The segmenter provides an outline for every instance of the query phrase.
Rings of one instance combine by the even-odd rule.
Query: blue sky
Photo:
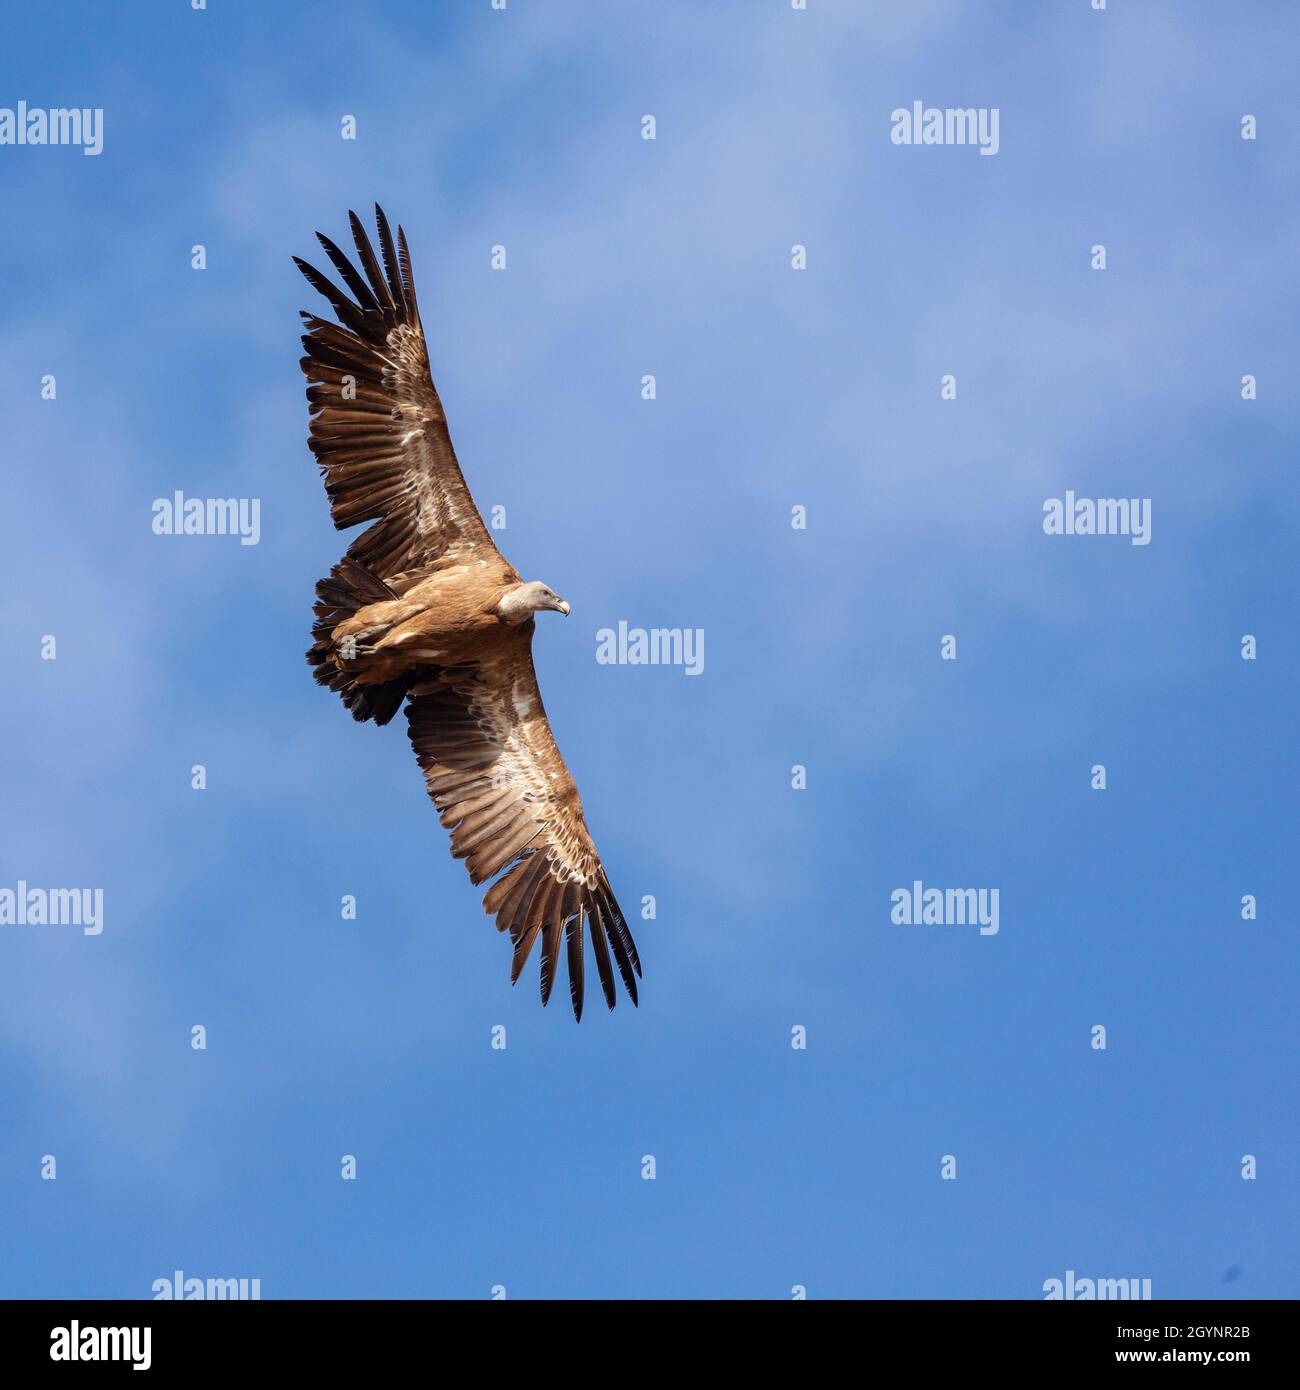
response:
[[[5,722],[0,885],[102,886],[104,932],[0,925],[0,1294],[146,1297],[162,1275],[255,1276],[268,1297],[791,1297],[1038,1297],[1053,1276],[1150,1277],[1155,1297],[1296,1297],[1296,569],[1297,138],[1292,65],[1300,17],[1288,3],[1028,4],[540,3],[254,5],[31,6],[7,19],[0,104],[102,106],[105,150],[0,147],[4,548]],[[295,310],[319,305],[290,263],[378,199],[408,231],[436,378],[478,504],[507,508],[506,556],[573,602],[573,617],[539,622],[535,660],[550,716],[619,898],[658,909],[634,926],[646,970],[640,1010],[540,1008],[534,968],[511,990],[508,951],[447,848],[401,727],[356,727],[304,665],[313,584],[342,551],[308,450]],[[1152,542],[1043,535],[1042,504],[1065,493],[1152,498]],[[261,542],[153,535],[151,504],[174,493],[261,499]],[[892,145],[889,113],[912,103],[999,108],[1000,151]],[[596,664],[596,631],[618,623],[704,628],[706,671]],[[891,891],[913,883],[998,888],[1001,930],[891,924]]]

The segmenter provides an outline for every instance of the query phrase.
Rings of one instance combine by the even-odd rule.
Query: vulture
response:
[[[570,606],[541,581],[525,582],[498,550],[463,479],[430,368],[406,238],[399,225],[395,241],[382,208],[375,206],[379,257],[356,213],[349,214],[357,265],[320,232],[317,237],[347,292],[309,263],[293,257],[306,280],[330,302],[337,324],[303,310],[310,447],[321,472],[337,530],[373,522],[352,541],[344,557],[317,586],[309,661],[316,681],[339,695],[356,720],[386,725],[404,704],[410,741],[455,857],[464,860],[473,884],[489,883],[482,906],[513,942],[512,984],[540,938],[541,1000],[550,1001],[563,937],[572,1009],[580,1020],[584,996],[584,929],[589,932],[600,984],[609,1009],[616,1005],[615,968],[634,1005],[641,968],[635,944],[586,825],[578,791],[557,746],[541,699],[531,653],[537,611],[570,612]]]

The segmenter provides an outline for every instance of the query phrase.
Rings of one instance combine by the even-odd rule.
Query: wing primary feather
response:
[[[516,941],[515,953],[512,963],[512,984],[517,980],[527,960],[533,945],[544,923],[550,900],[559,886],[553,875],[549,871],[543,875],[535,892],[530,898],[525,916],[520,919],[520,934]]]
[[[547,919],[543,926],[542,958],[541,963],[541,997],[544,1007],[549,1001],[555,978],[560,938],[566,918],[569,914],[571,896],[576,896],[576,886],[570,882],[561,885],[557,902],[547,904]]]
[[[584,903],[580,898],[577,912],[566,924],[566,943],[570,996],[576,1022],[581,1020],[584,998],[584,960],[583,941]]]
[[[410,255],[403,227],[399,224],[397,231],[398,256],[402,282],[412,324],[423,331],[416,294]]]
[[[625,919],[614,897],[607,880],[602,874],[599,888],[610,911],[614,926],[632,965],[637,975],[641,976],[641,968],[635,944]]]
[[[363,312],[350,300],[321,272],[301,258],[294,256],[293,260],[310,284],[329,300],[339,318],[359,335],[365,337],[366,324]]]
[[[401,318],[405,321],[410,321],[410,307],[406,302],[391,231],[387,218],[380,205],[375,203],[375,212],[382,259],[386,277],[394,304],[402,311]]]
[[[361,309],[368,313],[380,313],[380,306],[370,288],[348,258],[333,241],[322,233],[316,232],[317,238],[323,248],[351,291]]]
[[[594,894],[588,893],[586,900],[588,912],[588,925],[601,986],[608,1008],[612,1011],[616,1006],[616,990],[608,945],[606,940],[604,924],[600,916],[599,904]]]
[[[367,233],[361,220],[354,211],[349,211],[349,221],[360,262],[369,280],[376,299],[384,308],[389,324],[396,321],[396,306],[383,276]]]
[[[607,935],[626,989],[634,1005],[639,1004],[635,976],[623,936],[617,929],[617,916],[611,907],[609,894],[601,887],[598,892],[606,925]]]

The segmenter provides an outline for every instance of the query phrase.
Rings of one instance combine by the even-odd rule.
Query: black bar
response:
[[[516,1300],[513,1307],[425,1301],[20,1301],[0,1304],[4,1370],[67,1374],[74,1365],[94,1374],[134,1371],[132,1356],[165,1380],[180,1374],[289,1370],[338,1377],[403,1367],[434,1372],[474,1357],[487,1375],[511,1369],[535,1373],[563,1350],[557,1338],[576,1337],[589,1352],[593,1368],[610,1362],[599,1346],[619,1346],[618,1362],[630,1352],[640,1373],[658,1367],[679,1375],[688,1346],[698,1344],[734,1365],[755,1360],[767,1370],[783,1355],[811,1370],[842,1353],[862,1376],[892,1364],[922,1371],[963,1371],[976,1375],[1010,1368],[1071,1373],[1106,1368],[1140,1373],[1146,1365],[1285,1368],[1293,1362],[1297,1307],[1292,1301],[1045,1302],[823,1301],[821,1308],[723,1300],[695,1302],[604,1302],[592,1316],[568,1320],[585,1305]],[[90,1352],[118,1353],[118,1360],[90,1360]],[[51,1351],[69,1353],[75,1343],[78,1359],[53,1359]]]

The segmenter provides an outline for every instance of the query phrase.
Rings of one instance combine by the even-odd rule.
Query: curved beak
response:
[[[557,611],[566,616],[570,614],[571,610],[571,606],[567,601],[561,600],[559,601]]]

